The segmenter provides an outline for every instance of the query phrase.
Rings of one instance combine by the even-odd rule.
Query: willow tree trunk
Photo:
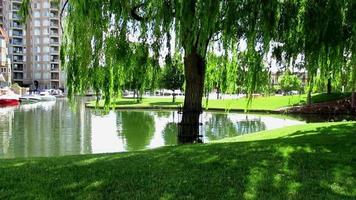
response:
[[[352,93],[351,103],[351,107],[354,109],[356,109],[356,93],[354,90]]]
[[[312,98],[313,84],[313,76],[311,76],[309,82],[309,86],[307,96],[307,105],[310,106],[312,105]]]
[[[307,105],[310,106],[312,105],[312,102],[311,91],[308,91],[307,98]]]
[[[176,101],[176,95],[174,90],[171,91],[173,91],[172,96],[172,103],[175,103]]]
[[[332,90],[332,83],[331,78],[328,78],[327,87],[327,94],[331,94]]]
[[[191,52],[186,52],[184,59],[184,68],[186,81],[185,96],[184,102],[182,119],[179,125],[179,131],[178,138],[180,143],[189,143],[200,142],[199,136],[200,116],[202,112],[202,102],[204,83],[204,79],[206,67],[205,58],[198,54],[198,53],[194,47]]]

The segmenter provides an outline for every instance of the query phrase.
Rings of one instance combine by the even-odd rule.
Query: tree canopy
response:
[[[297,55],[302,54],[309,73],[311,77],[319,71],[328,77],[330,72],[335,73],[345,68],[351,73],[350,78],[354,89],[356,82],[355,56],[356,48],[356,27],[355,18],[356,3],[352,0],[273,0],[269,1],[253,0],[220,1],[212,0],[128,0],[69,0],[64,21],[64,34],[62,48],[62,62],[68,73],[68,87],[70,94],[80,92],[90,87],[103,90],[105,95],[109,97],[124,84],[122,80],[127,78],[129,63],[133,61],[144,63],[150,56],[157,64],[163,46],[170,46],[170,39],[174,40],[176,49],[188,52],[195,48],[204,57],[208,51],[213,52],[217,50],[208,46],[218,46],[225,56],[238,50],[238,44],[243,40],[247,42],[246,55],[249,63],[246,78],[245,85],[251,93],[260,81],[259,75],[265,68],[261,60],[272,50],[283,52],[290,59],[296,59]],[[145,56],[140,53],[136,54],[131,44],[133,40],[147,47],[140,49]],[[271,49],[271,42],[280,44],[277,48]]]
[[[182,121],[184,132],[197,132],[201,107],[208,52],[221,53],[226,58],[224,62],[231,62],[236,56],[240,50],[239,46],[243,40],[247,44],[244,53],[245,62],[248,66],[241,75],[244,79],[243,83],[249,96],[265,84],[270,66],[264,62],[271,52],[279,59],[283,58],[294,64],[300,54],[308,72],[311,91],[316,73],[324,74],[323,78],[329,79],[331,74],[343,73],[344,68],[350,72],[351,86],[354,91],[356,86],[356,0],[194,0],[65,0],[67,5],[63,22],[64,32],[61,49],[61,62],[67,70],[67,85],[69,95],[84,91],[91,88],[104,93],[106,105],[110,104],[110,99],[123,87],[123,80],[127,79],[130,63],[147,63],[149,57],[157,64],[165,49],[170,57],[173,49],[182,52],[184,56],[184,72],[186,80],[185,97]],[[28,15],[29,0],[23,0],[26,9],[22,9],[24,16]],[[132,43],[138,43],[143,47],[138,50],[133,47]],[[138,77],[147,76],[147,73],[136,73]],[[237,81],[233,78],[226,78],[225,81]],[[172,42],[175,48],[170,48]],[[194,130],[189,128],[194,124]]]

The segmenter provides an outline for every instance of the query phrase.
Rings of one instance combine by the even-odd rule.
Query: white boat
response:
[[[19,104],[19,95],[16,94],[8,88],[5,88],[0,90],[0,107],[13,106],[15,106]]]
[[[32,95],[24,95],[20,97],[20,101],[23,103],[33,103],[41,101],[41,97],[40,96],[35,94],[30,94]]]
[[[41,101],[56,101],[56,97],[52,95],[47,92],[41,92],[39,96],[41,99]]]
[[[57,98],[61,98],[65,97],[65,96],[61,90],[57,89],[49,89],[51,90],[46,90],[46,92],[47,92],[51,95],[55,96]]]
[[[28,112],[29,111],[40,109],[47,111],[51,110],[56,103],[55,101],[41,101],[43,102],[38,102],[30,104],[24,104],[19,107],[20,111]]]

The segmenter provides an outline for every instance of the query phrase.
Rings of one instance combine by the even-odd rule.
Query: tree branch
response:
[[[63,34],[64,31],[63,30],[62,19],[64,11],[69,1],[70,0],[66,0],[62,8],[61,7],[60,18],[60,24],[62,32]]]

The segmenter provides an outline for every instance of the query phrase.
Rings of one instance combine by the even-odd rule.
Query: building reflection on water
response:
[[[0,158],[35,157],[101,153],[131,151],[139,150],[177,144],[177,124],[179,117],[175,111],[112,111],[107,114],[103,115],[94,110],[85,108],[85,102],[89,100],[85,98],[78,98],[73,107],[70,107],[68,101],[64,99],[58,99],[57,102],[48,102],[25,105],[9,108],[0,108]],[[291,125],[303,123],[303,122],[281,118],[277,118],[268,116],[258,116],[242,114],[233,114],[205,112],[202,116],[201,120],[203,124],[201,130],[204,142],[275,128]]]

